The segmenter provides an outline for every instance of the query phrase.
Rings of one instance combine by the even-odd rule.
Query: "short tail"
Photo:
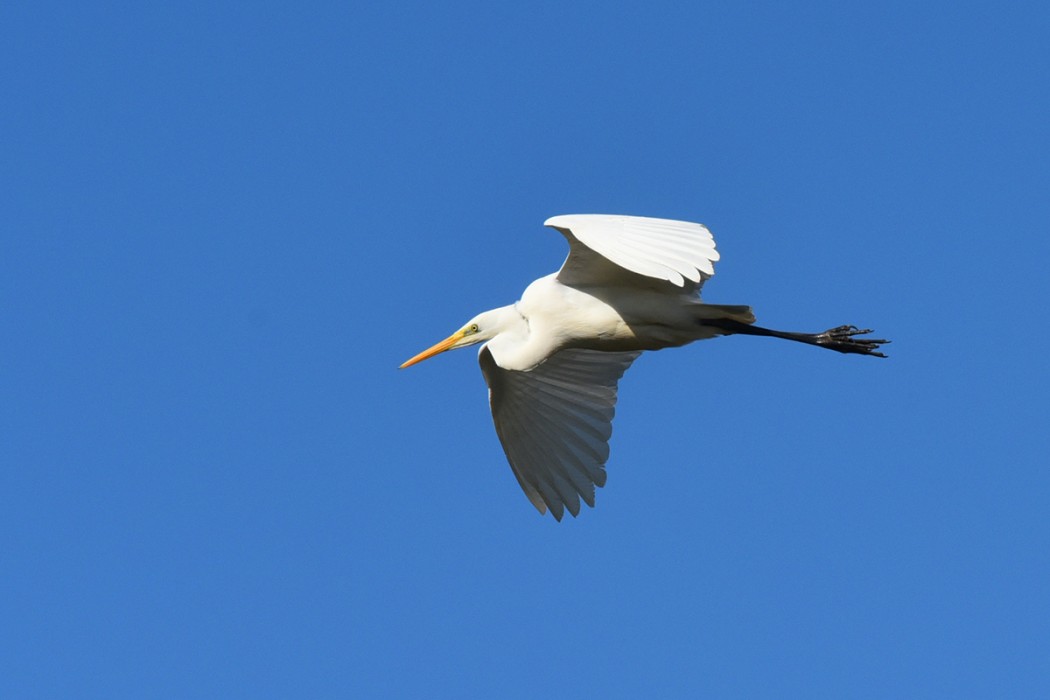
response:
[[[708,304],[704,303],[699,305],[696,312],[696,318],[700,323],[704,323],[709,320],[717,320],[726,319],[744,324],[752,324],[757,320],[751,307],[744,305],[726,305]]]
[[[697,340],[712,338],[733,333],[727,328],[741,328],[748,327],[755,322],[756,318],[750,306],[740,305],[723,305],[700,303],[691,309],[696,322],[695,335],[690,339]]]

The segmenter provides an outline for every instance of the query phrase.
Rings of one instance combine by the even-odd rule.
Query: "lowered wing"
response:
[[[566,509],[574,516],[579,514],[581,497],[589,506],[594,507],[595,487],[604,486],[606,479],[605,464],[609,455],[608,441],[611,435],[618,381],[640,352],[608,352],[574,349],[559,351],[530,371],[505,370],[497,365],[490,351],[483,347],[478,357],[489,389],[491,409],[496,430],[512,469],[527,497],[542,514],[548,509],[560,522]]]

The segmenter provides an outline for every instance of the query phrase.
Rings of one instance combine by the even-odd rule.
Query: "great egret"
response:
[[[548,509],[559,522],[566,509],[575,517],[580,511],[580,498],[593,508],[596,487],[604,486],[618,380],[642,351],[678,346],[719,335],[742,334],[783,338],[841,352],[885,357],[878,349],[886,340],[856,337],[872,331],[846,325],[815,334],[777,331],[757,326],[750,306],[704,304],[699,295],[703,282],[714,274],[713,262],[719,259],[711,233],[702,224],[645,217],[605,215],[567,215],[550,218],[544,224],[557,230],[568,240],[571,251],[559,271],[531,282],[518,302],[479,314],[449,337],[401,364],[402,369],[445,351],[483,342],[478,358],[487,384],[495,427],[511,467],[528,499],[543,515]]]

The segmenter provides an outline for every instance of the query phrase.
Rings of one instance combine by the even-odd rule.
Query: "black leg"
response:
[[[821,333],[813,334],[779,331],[743,323],[729,319],[705,319],[702,325],[715,327],[724,330],[728,334],[736,334],[775,337],[813,345],[843,353],[850,353],[868,355],[885,358],[887,356],[879,351],[881,345],[891,342],[883,339],[859,338],[855,336],[871,333],[870,329],[863,330],[851,325],[845,325],[830,329]]]

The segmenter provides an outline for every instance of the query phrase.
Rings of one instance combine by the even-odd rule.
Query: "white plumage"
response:
[[[601,215],[554,216],[544,223],[565,235],[571,250],[560,271],[530,283],[517,303],[479,314],[450,337],[403,363],[404,368],[444,351],[483,342],[478,358],[489,389],[494,424],[511,466],[526,496],[542,514],[549,509],[559,521],[566,510],[577,516],[581,499],[593,508],[595,487],[604,486],[618,380],[642,351],[671,347],[718,335],[743,334],[779,337],[843,352],[884,356],[877,350],[884,340],[855,338],[868,331],[845,325],[817,334],[782,332],[755,326],[751,307],[703,304],[699,287],[714,274],[713,263],[719,259],[711,233],[702,224],[644,217]]]
[[[558,352],[531,371],[504,370],[484,347],[479,354],[481,368],[490,389],[490,401],[495,427],[515,476],[531,502],[542,513],[548,506],[558,520],[562,519],[563,507],[578,515],[580,497],[593,508],[596,487],[604,486],[606,479],[605,464],[609,455],[608,441],[611,435],[618,380],[640,353],[569,349]]]
[[[595,279],[597,270],[590,268],[597,254],[625,270],[656,279],[665,280],[678,287],[684,287],[686,279],[697,285],[714,274],[713,262],[719,260],[712,234],[703,224],[643,217],[596,215],[564,215],[550,218],[544,224],[562,232],[570,242],[570,255],[559,274],[565,284],[591,284],[605,281]],[[571,279],[566,273],[572,271]]]

